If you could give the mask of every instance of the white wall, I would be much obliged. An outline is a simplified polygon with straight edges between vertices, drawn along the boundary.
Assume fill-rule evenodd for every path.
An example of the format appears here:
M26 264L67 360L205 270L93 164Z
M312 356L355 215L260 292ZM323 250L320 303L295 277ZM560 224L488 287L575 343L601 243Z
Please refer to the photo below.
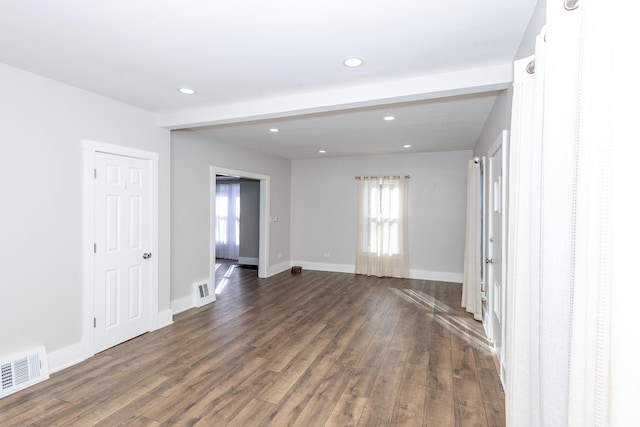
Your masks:
M413 277L437 280L462 281L465 221L466 185L466 165L472 151L447 152L298 160L293 160L291 181L292 219L291 244L293 262L306 268L350 272L354 272L356 244L357 192L356 175L402 174L411 176L409 198L410 269Z
M269 265L271 271L281 268L287 268L290 257L290 195L291 161L225 143L191 131L173 131L171 138L172 195L171 204L171 301L182 309L189 307L184 307L178 300L188 300L193 282L209 277L210 195L210 166L214 166L264 175L271 176L270 207L270 216L279 217L279 221L270 223ZM278 267L285 262L285 267Z
M240 262L244 259L252 260L253 259L258 259L259 255L259 219L260 197L260 181L240 180L240 235L239 237L240 241L239 252Z
M2 200L0 211L0 334L2 338L0 358L39 345L45 345L53 360L53 369L70 362L77 356L73 350L82 338L82 302L83 286L81 278L82 200L82 139L137 148L159 153L159 247L160 253L159 310L169 310L169 158L170 152L169 131L158 128L154 114L91 93L0 64L0 128L2 132L0 162L0 180Z

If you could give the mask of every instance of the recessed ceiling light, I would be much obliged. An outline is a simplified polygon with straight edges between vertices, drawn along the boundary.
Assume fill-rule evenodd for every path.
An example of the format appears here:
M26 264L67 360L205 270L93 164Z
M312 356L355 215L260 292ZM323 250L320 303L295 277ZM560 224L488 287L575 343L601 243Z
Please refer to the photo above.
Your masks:
M273 133L275 133L279 132L279 129L275 128L270 128L269 131Z
M196 93L195 90L188 88L179 88L178 91L183 94L191 95Z
M410 148L413 146L410 144L407 144L403 145L403 148Z
M362 65L364 61L360 58L356 57L350 57L343 60L343 62L344 66L352 68L358 67Z
M395 116L385 116L384 119L386 121L392 121L396 119Z
M327 153L326 152L326 150L319 150L318 153L323 154Z

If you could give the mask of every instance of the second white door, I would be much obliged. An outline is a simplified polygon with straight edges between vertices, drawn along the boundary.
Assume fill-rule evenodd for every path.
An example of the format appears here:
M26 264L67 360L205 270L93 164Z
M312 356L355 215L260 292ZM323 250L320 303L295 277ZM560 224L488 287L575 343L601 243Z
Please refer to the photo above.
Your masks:
M151 277L150 260L151 236L150 217L151 213L150 200L151 189L149 160L97 152L95 156L95 256L94 301L95 320L94 349L96 353L142 334L150 330L150 295Z
M487 252L486 265L489 288L490 334L500 362L500 373L501 379L504 384L505 364L505 325L504 320L506 313L505 267L504 263L505 237L506 184L505 177L507 140L506 131L489 152L488 167L488 209Z

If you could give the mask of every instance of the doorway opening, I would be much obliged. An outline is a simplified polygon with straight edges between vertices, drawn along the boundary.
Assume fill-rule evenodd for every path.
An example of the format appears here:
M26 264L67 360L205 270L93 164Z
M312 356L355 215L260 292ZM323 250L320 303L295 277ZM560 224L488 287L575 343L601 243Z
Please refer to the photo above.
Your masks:
M216 212L215 219L216 251L216 258L229 261L233 261L242 266L254 266L256 270L259 262L259 226L260 184L259 180L243 178L235 176L217 174L216 179Z
M219 253L222 249L218 241L237 239L239 248L237 258L232 256L239 264L257 265L258 277L264 278L268 277L269 218L269 206L270 176L250 172L211 166L210 171L211 184L210 199L210 276L212 280L216 281L216 259L218 254L227 259L228 254ZM257 196L247 198L247 204L244 209L249 220L242 224L242 196L237 199L228 196L218 195L218 184L229 184L233 182L237 182L245 187L245 193ZM224 225L217 222L218 205L224 205L219 208L221 213L226 212L226 217ZM227 235L225 239L217 237L226 230ZM247 225L244 235L241 230ZM243 242L245 248L248 252L243 252ZM257 258L255 249L257 243Z

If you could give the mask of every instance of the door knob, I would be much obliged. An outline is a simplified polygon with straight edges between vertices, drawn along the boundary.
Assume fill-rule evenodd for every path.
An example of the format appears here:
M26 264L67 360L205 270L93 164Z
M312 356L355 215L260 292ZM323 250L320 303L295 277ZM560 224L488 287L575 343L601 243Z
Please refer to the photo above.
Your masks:
M150 258L152 254L147 252L148 253L144 253L142 257L144 258L142 259L148 259Z
M488 264L492 264L493 262L493 258L487 258L486 260L485 258L485 263Z

